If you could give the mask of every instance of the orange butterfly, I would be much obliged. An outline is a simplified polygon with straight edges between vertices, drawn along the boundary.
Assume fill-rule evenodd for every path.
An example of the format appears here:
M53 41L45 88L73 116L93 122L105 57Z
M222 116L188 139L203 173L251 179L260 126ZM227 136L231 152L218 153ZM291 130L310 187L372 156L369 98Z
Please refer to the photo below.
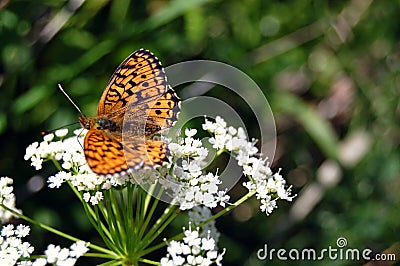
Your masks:
M98 105L97 116L93 117L79 116L79 123L88 130L84 142L84 153L88 164L94 173L101 175L124 175L128 169L134 169L151 166L156 167L168 161L168 151L167 146L163 141L151 138L162 130L173 126L180 110L180 100L174 91L167 83L166 76L159 60L149 50L139 49L124 60L111 77L103 93Z

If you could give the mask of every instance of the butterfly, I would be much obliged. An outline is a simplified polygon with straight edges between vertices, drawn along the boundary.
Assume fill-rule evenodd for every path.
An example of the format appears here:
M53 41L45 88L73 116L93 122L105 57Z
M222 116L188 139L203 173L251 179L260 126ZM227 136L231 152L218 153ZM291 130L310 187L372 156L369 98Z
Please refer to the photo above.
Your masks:
M169 153L166 143L155 136L165 129L172 127L176 121L180 110L180 100L173 89L168 85L166 76L161 64L157 57L149 51L144 49L139 49L126 58L115 71L108 82L99 102L96 116L92 117L80 116L79 121L83 128L88 129L83 146L86 161L93 172L99 175L116 176L124 175L130 169L137 169L147 167L156 167L168 162Z

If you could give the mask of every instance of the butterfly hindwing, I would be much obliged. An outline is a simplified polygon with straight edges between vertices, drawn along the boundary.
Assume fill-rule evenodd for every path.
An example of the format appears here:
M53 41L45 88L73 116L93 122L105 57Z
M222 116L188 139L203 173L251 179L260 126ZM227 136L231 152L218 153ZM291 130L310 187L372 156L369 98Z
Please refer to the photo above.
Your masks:
M127 163L130 167L135 169L140 168L147 168L156 167L160 166L168 161L168 152L166 143L160 140L154 140L136 137L131 137L133 138L123 139L124 146L125 158Z
M180 110L180 100L173 89L168 85L168 90L160 97L157 100L153 105L148 114L147 121L148 124L154 124L158 125L162 129L172 127L175 123Z
M95 129L90 129L87 133L84 140L84 151L86 160L92 171L96 173L101 175L114 174L122 172L128 169L125 158L122 142L113 137L109 136L103 131Z

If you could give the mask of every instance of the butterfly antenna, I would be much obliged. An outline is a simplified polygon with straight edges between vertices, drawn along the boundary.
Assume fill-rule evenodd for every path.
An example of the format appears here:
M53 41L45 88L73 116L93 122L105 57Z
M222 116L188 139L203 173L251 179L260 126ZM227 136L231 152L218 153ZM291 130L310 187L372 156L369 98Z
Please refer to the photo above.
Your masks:
M61 85L62 84L58 84L58 86L61 91L73 105L79 112L82 116L83 114L80 109L73 101L69 96L63 89Z
M71 126L79 123L80 122L75 122L70 124L69 124L55 129L43 131L41 133L42 136L46 135L50 133L52 133L60 129L64 129L63 128Z

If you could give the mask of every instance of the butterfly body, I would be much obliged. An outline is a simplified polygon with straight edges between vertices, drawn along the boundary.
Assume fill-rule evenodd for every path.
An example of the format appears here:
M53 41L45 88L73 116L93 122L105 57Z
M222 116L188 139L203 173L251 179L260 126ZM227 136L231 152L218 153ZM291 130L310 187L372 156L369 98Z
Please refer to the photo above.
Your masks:
M159 61L152 53L141 48L124 60L111 77L101 98L98 107L97 116L92 117L80 116L79 121L82 126L88 130L84 142L84 151L87 162L92 171L100 175L124 175L128 169L135 169L145 167L156 167L168 161L168 149L165 143L151 137L172 126L176 120L180 109L180 100L172 88L167 84L165 74Z
M113 121L105 117L91 117L81 116L80 118L79 116L79 121L82 127L89 130L92 129L102 130L106 131L115 132L121 132L122 130L122 125L120 125Z

